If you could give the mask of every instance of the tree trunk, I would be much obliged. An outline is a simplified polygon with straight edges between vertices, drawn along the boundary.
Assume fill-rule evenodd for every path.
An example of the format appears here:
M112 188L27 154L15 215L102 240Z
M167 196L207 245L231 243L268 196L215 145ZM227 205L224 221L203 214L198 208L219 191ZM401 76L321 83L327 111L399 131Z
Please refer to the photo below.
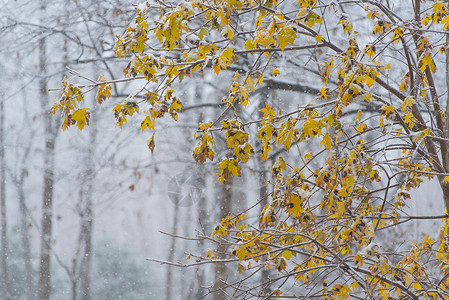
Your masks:
M23 249L23 258L25 269L26 274L25 275L27 295L27 300L34 300L34 292L32 272L31 259L31 255L30 238L28 230L28 222L29 224L28 212L25 195L24 188L26 173L27 172L24 166L22 166L20 175L17 185L19 201L20 229L21 235L21 241Z
M201 195L197 205L198 211L198 218L203 226L206 228L209 228L207 220L206 206L207 204L205 190ZM205 279L204 268L200 267L196 269L196 279L197 287L196 292L195 299L199 299L201 297L205 295L205 290L202 288L205 284ZM198 181L199 186L205 189L206 185L206 172L205 167L205 165L198 166L198 171L196 180ZM199 253L203 252L205 248L204 240L198 240L197 247Z
M264 199L261 203L262 210L268 202L268 196L267 198L268 190L266 183L266 177L265 179L266 173L262 169L264 166L264 162L261 160L259 160L259 166L261 170L261 171L258 172L259 188L259 199ZM264 284L267 280L269 276L270 272L270 270L266 268L263 268L261 272L261 284ZM262 295L269 295L271 291L269 285L267 284L268 285L263 285L262 291ZM265 260L265 257L262 257L262 260Z
M39 300L48 300L50 297L50 285L51 281L50 266L51 253L52 233L53 202L54 176L54 157L55 137L52 133L51 126L51 120L46 120L46 140L44 152L44 183L42 208L41 231L41 244L40 265L39 288Z
M196 181L198 182L199 187L203 187L203 193L200 194L200 198L198 199L197 210L198 219L203 227L209 228L208 223L207 209L206 188L206 181L207 171L205 165L197 165ZM196 293L193 299L199 299L204 296L206 291L202 288L205 284L205 274L204 268L198 267L195 272L196 274ZM201 104L203 101L204 90L202 84L197 84L195 88L195 93L193 99L196 104ZM205 250L205 245L204 240L199 239L197 243L197 247L199 254ZM199 111L198 116L197 122L199 123L203 121L204 116L203 111Z
M226 263L216 263L215 266L215 280L213 290L216 291L213 295L213 300L223 300L228 299L225 292L227 277ZM229 215L231 210L232 196L232 189L233 179L231 178L222 185L222 189L220 202L220 206L219 217L218 221L220 221L224 218ZM219 260L225 258L226 254L227 246L224 244L220 244L217 249L218 256Z
M82 197L84 198L84 206L80 216L81 216L81 230L80 234L83 242L83 249L80 270L80 281L82 300L91 300L90 287L90 276L92 252L92 241L93 219L93 205L92 201L93 185L95 175L94 164L95 149L96 145L97 130L95 120L91 118L90 139L88 149L88 156L86 159L86 183L85 183ZM96 114L95 104L92 104L94 108L92 113L94 117Z
M42 37L39 42L39 72L40 76L39 87L40 100L44 118L45 141L44 152L44 174L42 206L41 231L40 262L39 277L38 300L49 300L51 291L51 274L50 270L51 256L52 232L53 202L54 180L54 163L56 132L54 132L48 106L47 77L47 67L46 38ZM45 15L46 5L46 0L41 0L41 8L42 15Z
M166 287L165 300L170 300L172 296L171 291L172 293L172 267L168 265L167 267L166 280ZM175 205L172 223L172 232L175 236L177 234L177 230L179 209L178 205L179 201L173 201ZM176 243L176 237L172 236L171 239L170 243L170 247L168 256L167 261L172 262L174 259Z
M449 93L447 93L448 90L449 92L449 48L446 48L445 53L446 70L445 71L446 91L447 95L446 96L446 119L445 130L444 134L447 139L449 136L449 119L447 118L449 111ZM449 213L449 186L446 182L445 184L444 178L440 179L440 184L442 188L446 211ZM446 45L449 45L449 29L447 29L446 32ZM442 166L446 169L444 170L449 170L449 166ZM448 10L449 8L449 0L446 1L447 5Z
M445 71L446 90L449 91L449 48L446 48L445 53L446 70ZM449 135L449 118L447 118L448 115L449 117L449 93L446 93L446 121L445 127L446 131L445 133L447 138ZM449 28L445 31L447 32L446 37L446 45L449 45ZM449 10L449 0L446 1L447 5L447 6Z
M264 161L258 157L258 165L260 170L258 173L259 195L259 199L263 199L261 202L261 211L269 201L267 196L268 192L268 188L266 182L266 173L264 170L265 164L266 166L266 161ZM269 95L270 92L265 92L260 95L261 98L259 102L259 118L261 119L263 118L263 114L260 110L264 108L268 101ZM261 284L263 284L267 281L270 271L269 269L263 268L260 275ZM262 289L262 295L266 295L270 294L270 285L264 285ZM256 142L257 150L261 148L260 142ZM262 257L262 261L266 258Z
M1 289L2 299L10 299L8 288L8 273L7 258L8 254L7 231L7 225L6 202L6 192L5 188L6 176L6 169L4 133L4 126L5 124L4 119L5 115L4 111L3 96L0 100L0 199L1 221L1 248L0 261L1 267Z

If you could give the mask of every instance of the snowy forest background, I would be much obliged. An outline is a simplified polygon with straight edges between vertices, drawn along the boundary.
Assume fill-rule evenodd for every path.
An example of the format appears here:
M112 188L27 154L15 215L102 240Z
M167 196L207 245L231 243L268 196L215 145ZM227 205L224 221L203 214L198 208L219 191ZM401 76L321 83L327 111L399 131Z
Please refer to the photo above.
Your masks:
M63 78L77 72L95 79L103 74L110 79L120 79L126 62L115 57L113 50L115 39L133 20L135 13L131 1L117 0L56 0L52 1L2 0L0 4L0 142L2 249L2 286L7 285L10 299L36 299L40 277L39 270L43 240L50 249L51 299L83 299L83 294L95 299L193 299L204 294L203 286L214 285L214 265L191 268L176 268L148 261L147 258L184 262L189 253L205 253L210 245L201 242L176 238L172 235L195 237L196 231L204 228L209 235L218 220L229 213L250 206L268 192L265 182L271 172L266 163L253 159L243 171L242 176L225 185L217 182L215 166L206 164L200 167L192 160L193 136L199 121L215 118L223 110L221 100L232 80L230 72L227 83L213 74L207 73L179 89L185 107L178 123L166 118L157 124L156 148L153 155L146 145L148 135L141 132L139 119L131 119L122 130L114 127L113 102L95 106L94 94L88 95L92 112L91 124L82 131L72 128L63 133L59 118L50 119L50 106L59 96ZM268 101L273 107L292 107L307 102L319 88L311 78L304 78L299 70L285 71L281 79L305 88L295 90L294 85L265 86L255 91L251 105L241 114L251 120ZM431 202L435 198L442 198L432 182L423 185L413 196L408 209L414 214L437 215L443 212L443 201ZM394 239L398 245L420 237L423 232L437 232L440 220L425 222L409 222L388 233L382 239ZM136 87L131 83L113 87L112 99L125 99ZM305 65L308 57L297 57L297 65ZM52 232L45 231L48 221L52 221ZM48 196L52 194L52 204L48 203ZM249 216L256 222L258 215Z

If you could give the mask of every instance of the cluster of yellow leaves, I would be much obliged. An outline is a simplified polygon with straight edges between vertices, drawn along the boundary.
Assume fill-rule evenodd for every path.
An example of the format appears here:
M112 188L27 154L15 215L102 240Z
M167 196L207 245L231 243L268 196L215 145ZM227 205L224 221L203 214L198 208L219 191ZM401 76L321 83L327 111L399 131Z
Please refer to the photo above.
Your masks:
M357 242L357 246L359 247L368 245L370 241L374 238L374 227L372 222L365 221L358 217L352 224L351 226L341 231L337 234L336 238L338 238L341 244L349 242Z
M196 145L194 149L194 153L193 156L196 162L204 163L208 159L212 162L216 154L213 148L215 143L213 137L212 132L210 131L212 123L200 123L198 126L198 132L193 136L198 140Z
M390 29L392 25L388 22L383 20L378 20L375 24L375 25L372 32L374 33L372 34L381 34L386 32Z
M338 21L337 24L341 24L344 32L350 34L353 32L353 25L351 20L346 16L341 16Z
M172 50L175 46L179 46L179 41L183 32L189 32L188 21L189 17L194 14L194 8L189 2L184 2L180 4L174 9L168 12L159 20L159 24L154 30L154 34L158 41L163 43L164 47L168 50Z
M283 143L284 144L284 148L285 150L289 150L292 144L297 141L298 131L298 130L295 126L297 122L297 118L289 118L285 121L280 123L279 128L276 129L277 134L276 139L276 143L279 145Z
M216 63L214 67L215 72L218 76L221 70L227 70L227 67L231 65L235 57L233 48L226 48L220 55L216 57Z
M220 237L227 236L229 230L235 228L239 228L239 222L243 220L246 216L245 214L239 214L239 215L233 218L231 216L227 216L221 220L221 222L216 226L214 231L212 232L211 237L214 238L215 236Z
M434 1L436 2L432 7L432 12L426 14L422 21L424 25L434 24L438 24L443 25L443 30L448 30L449 28L449 9L446 3L439 1Z
M294 25L292 23L288 23L284 20L283 15L273 15L271 23L266 27L262 26L264 15L263 13L258 13L255 24L256 30L253 39L248 39L245 43L245 50L251 50L264 47L268 49L270 48L274 48L278 45L283 52L289 43L293 45L297 37ZM309 24L321 21L320 17L314 13L311 11ZM305 20L308 17L304 17ZM315 14L315 16L311 15Z
M219 168L218 179L222 182L226 181L231 177L240 176L240 168L238 165L241 161L245 163L248 161L251 154L254 154L254 150L248 141L249 141L249 134L245 132L243 126L239 121L235 119L231 120L228 119L221 122L223 125L221 130L225 132L226 136L226 143L227 147L231 150L231 157L225 159L219 163Z
M397 267L402 271L396 273L404 282L406 286L411 286L413 290L420 292L423 288L420 282L425 279L427 275L425 269L423 265L423 259L426 253L432 251L433 240L426 236L422 243L417 244L415 241L409 253L402 258L401 264Z
M436 69L436 67L434 61L432 57L432 53L430 48L427 48L427 49L424 53L419 62L420 68L420 69L423 73L426 69L427 67L433 73L435 73Z
M249 74L248 73L244 80L243 84L239 84L238 81L239 74L240 73L236 72L233 79L234 79L229 96L226 102L228 106L233 104L235 100L236 101L246 107L249 103L249 91L254 91L254 82Z
M264 208L260 214L259 219L259 225L261 229L263 229L267 227L271 227L275 226L275 224L276 220L277 220L275 211L271 204L267 204Z
M127 116L132 116L134 113L139 112L139 107L137 103L132 97L128 97L122 104L118 103L116 105L113 109L114 113L114 116L116 120L116 125L119 125L120 128L122 128L125 122L126 124L127 120Z
M341 299L345 299L345 300L349 298L349 293L351 290L348 286L340 284L335 284L332 288L332 295L336 297L336 299L340 300Z
M157 70L161 68L161 65L157 59L153 55L149 54L141 55L137 54L133 55L127 67L123 71L124 75L129 78L130 77L136 77L137 75L141 75L145 77L148 81L153 80L151 81L156 81L155 77Z
M58 111L62 108L62 115L63 119L62 129L65 130L71 126L75 124L81 130L87 125L89 125L90 113L88 108L78 108L78 104L84 101L84 96L83 92L81 88L69 82L64 77L63 82L63 90L61 98L59 101L55 101L51 108L51 115L53 116Z
M100 84L96 98L96 100L98 104L102 104L103 102L111 97L111 88L112 90L111 84ZM104 75L101 75L98 80L98 82L104 82L105 80L105 79Z
M232 177L236 177L241 175L240 172L241 168L238 166L239 162L237 159L233 158L225 158L218 164L219 170L217 174L218 178L219 181L224 182L228 180Z
M124 57L130 52L136 52L142 54L145 48L145 43L148 39L147 35L149 30L148 24L146 18L146 10L138 10L134 26L129 26L123 36L118 35L117 40L115 46L115 53L119 58Z
M266 104L264 108L260 110L263 114L263 118L260 125L258 129L258 140L261 146L261 151L260 158L264 160L267 159L269 152L272 151L271 142L272 138L277 136L277 132L273 125L273 121L276 116L276 114L270 105Z
M252 147L249 143L249 133L245 132L243 126L238 120L234 119L230 120L229 119L222 121L222 131L225 131L226 135L226 143L228 148L232 150L232 157L239 161L247 162L250 154L254 154L254 151Z
M143 132L147 128L150 130L154 130L155 122L156 118L162 118L168 112L175 121L179 120L178 119L178 113L182 110L183 106L181 102L174 94L174 90L169 90L165 92L164 98L160 98L156 92L149 92L145 94L145 99L149 107L145 112L146 116L141 123L141 128ZM149 149L153 151L155 146L154 139L154 132L147 144Z
M284 51L285 47L289 44L293 44L297 36L296 33L291 26L286 26L279 30L279 32L277 34L277 40L282 51Z

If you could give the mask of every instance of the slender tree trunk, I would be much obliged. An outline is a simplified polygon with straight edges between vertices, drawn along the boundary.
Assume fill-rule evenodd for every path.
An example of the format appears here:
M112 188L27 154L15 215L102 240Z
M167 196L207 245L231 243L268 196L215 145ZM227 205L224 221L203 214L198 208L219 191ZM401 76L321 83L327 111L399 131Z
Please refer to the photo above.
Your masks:
M259 158L258 159L258 165L260 170L258 173L259 195L259 199L263 199L261 203L261 209L263 209L268 202L268 198L267 196L268 192L268 188L266 182L266 173L264 169L266 162ZM268 98L270 92L267 92L260 95L261 98L259 102L259 119L263 118L263 114L260 110L264 108L267 103ZM263 268L261 272L261 285L267 281L270 271L269 269ZM262 288L262 295L270 294L270 288L268 284ZM258 150L261 146L259 142L256 143ZM262 259L266 259L263 256Z
M30 240L28 228L29 219L24 188L26 173L27 171L23 165L17 185L19 201L20 228L21 236L21 240L23 251L23 259L26 273L25 277L27 296L28 300L34 300L34 292L31 259L31 253Z
M40 98L44 119L45 140L44 153L44 174L42 206L41 235L39 281L38 300L49 300L51 291L51 274L50 270L51 256L52 232L53 204L54 180L54 164L56 134L53 129L52 122L48 106L47 77L47 51L46 38L42 37L39 42L39 69L40 79L39 84L40 88L39 90ZM46 0L41 0L41 12L44 17L46 6Z
M225 263L217 263L215 266L215 280L213 290L214 288L213 300L223 300L228 299L225 292L227 276L228 276ZM232 193L233 179L231 178L222 185L222 189L220 202L219 221L220 221L228 215L230 214L231 209L232 197ZM217 249L218 257L220 259L225 258L227 248L225 244L220 244Z
M93 184L95 175L94 164L94 160L97 137L97 128L95 122L96 109L95 100L94 100L90 131L90 139L87 151L88 155L86 159L86 167L87 167L85 176L86 180L83 191L84 205L81 216L81 230L80 234L84 245L83 250L80 268L80 281L82 300L91 300L90 287L90 277L92 253L92 242L93 218L93 204L92 200L93 188Z
M4 111L3 96L0 100L0 199L1 221L1 252L0 256L1 272L1 289L2 299L10 299L8 288L8 273L7 258L8 254L7 231L7 224L6 201L6 192L5 188L6 174L6 169L4 133L4 126L5 124L4 119L5 115Z
M92 254L92 238L93 222L94 218L93 213L93 202L92 197L94 188L93 184L95 177L95 171L94 167L95 163L95 153L97 137L97 130L95 117L97 114L98 107L95 99L93 99L92 110L92 116L90 120L88 145L86 151L84 151L85 155L82 159L84 163L84 169L81 176L82 180L79 192L78 212L80 219L80 226L78 238L78 247L75 253L72 264L71 280L72 288L72 300L78 299L78 292L80 292L80 296L82 300L91 300L90 285L90 277Z
M261 204L262 210L268 202L268 196L267 198L268 190L266 183L266 172L262 171L258 171L259 189L259 199L264 199L261 203ZM263 268L261 272L261 284L263 284L268 281L267 280L269 276L270 272L270 269L264 268ZM270 293L270 286L268 285L264 285L262 291L262 295L269 295ZM263 161L260 160L259 165L261 169L264 167ZM266 258L262 257L262 261Z
M449 91L449 48L446 48L445 53L446 70L445 71L446 91ZM447 138L449 135L449 117L448 119L449 113L449 93L446 93L446 114L445 133ZM446 30L446 45L449 45L449 28L447 29ZM449 0L446 0L447 5L446 3L448 10L449 8Z
M81 294L83 300L91 300L90 285L91 259L92 255L92 235L93 221L92 202L90 197L87 205L88 207L85 212L83 229L84 233L84 254L81 261L80 271L81 287Z
M206 208L207 202L205 193L203 192L198 202L198 218L203 226L208 228L207 223L207 217ZM205 290L202 288L205 284L204 268L196 268L196 273L197 291L195 297L197 299L205 295ZM206 174L205 165L200 165L198 171L197 180L200 186L205 188L206 184ZM201 252L205 250L204 240L199 240L197 244L197 249Z
M199 198L197 206L198 211L197 213L199 221L205 228L209 228L208 224L207 209L207 200L205 192L207 181L206 183L206 178L207 174L206 169L204 165L197 165L198 172L196 174L196 180L198 183L198 185L204 189ZM196 283L197 287L196 292L194 299L198 299L204 295L206 291L202 288L205 284L205 279L204 268L198 267L195 272L196 274ZM196 84L195 90L194 101L199 104L203 101L204 90L202 84ZM205 249L204 240L198 240L197 244L197 248L200 254ZM203 121L203 112L199 111L197 122L199 123Z
M446 90L449 91L449 48L446 48L445 53L446 70L445 71ZM448 137L449 135L449 94L447 91L446 96L446 129L446 137ZM446 45L449 45L449 28L445 31L447 32L446 37ZM449 10L449 0L446 1L447 5L447 6Z
M50 289L51 281L50 266L51 254L52 232L53 203L54 175L54 158L55 136L52 136L51 127L51 121L46 119L46 140L44 154L44 178L43 199L42 208L41 231L41 243L40 266L39 289L39 300L46 300L50 298Z
M446 71L445 75L446 83L446 98L447 96L446 105L446 116L445 133L445 137L448 138L449 136L449 121L448 117L449 109L449 92L448 94L449 88L449 48L446 48L445 53ZM443 195L445 202L445 207L447 212L449 213L449 186L444 180L440 180L440 184L443 190ZM446 32L446 45L449 45L449 29L447 29ZM447 0L446 3L448 10L449 8L449 1ZM449 170L449 166L444 166L445 170Z
M173 275L172 272L172 268L171 266L167 266L166 281L166 285L165 300L170 300L172 296L171 291L172 293L172 279ZM172 227L172 231L175 236L177 233L178 222L179 214L179 206L177 205L178 201L174 201L175 206L173 214ZM174 258L175 253L176 241L176 237L172 236L171 239L170 243L170 247L168 256L167 261L172 262Z
M35 300L35 291L32 265L31 260L31 250L29 228L30 220L30 213L27 206L27 199L25 191L25 182L28 175L27 165L28 159L32 149L33 139L34 136L32 128L27 123L22 130L29 130L31 134L26 143L18 172L18 174L12 175L11 179L16 188L19 202L19 221L20 239L21 243L23 264L25 270L25 274L24 276L25 280L26 300ZM24 116L24 120L28 120L30 118L26 106L27 98L27 93L23 90L23 105L25 105Z
M78 247L74 258L73 259L71 283L72 283L72 300L78 299L78 285L80 288L80 295L82 300L87 300L91 299L90 286L90 272L91 268L92 246L93 211L92 208L92 178L93 171L91 167L86 170L87 176L86 181L81 189L80 194L79 212L80 218L80 228L78 240Z

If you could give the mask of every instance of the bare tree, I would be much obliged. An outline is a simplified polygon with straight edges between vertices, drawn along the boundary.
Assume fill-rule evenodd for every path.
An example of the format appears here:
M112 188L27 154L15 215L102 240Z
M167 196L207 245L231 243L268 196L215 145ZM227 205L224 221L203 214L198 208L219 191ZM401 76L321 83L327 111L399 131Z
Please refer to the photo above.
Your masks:
M5 116L4 111L4 105L2 97L2 93L0 93L0 199L1 221L1 246L0 263L2 271L1 274L1 287L2 295L3 299L10 299L8 288L8 270L7 259L8 253L7 230L7 224L6 201L6 193L5 189L6 175L5 145L4 138L4 128L5 124L4 120Z
M55 166L55 144L58 131L55 131L48 107L48 102L47 69L48 65L47 54L47 41L45 36L42 36L39 42L39 71L40 75L39 86L39 95L41 106L43 112L44 130L45 141L44 150L44 163L42 207L41 230L41 239L40 262L38 298L38 300L46 300L50 299L51 287L51 273L50 269L51 259L51 254L53 215L54 172ZM44 17L45 15L47 3L46 0L41 0L41 4L40 9Z

